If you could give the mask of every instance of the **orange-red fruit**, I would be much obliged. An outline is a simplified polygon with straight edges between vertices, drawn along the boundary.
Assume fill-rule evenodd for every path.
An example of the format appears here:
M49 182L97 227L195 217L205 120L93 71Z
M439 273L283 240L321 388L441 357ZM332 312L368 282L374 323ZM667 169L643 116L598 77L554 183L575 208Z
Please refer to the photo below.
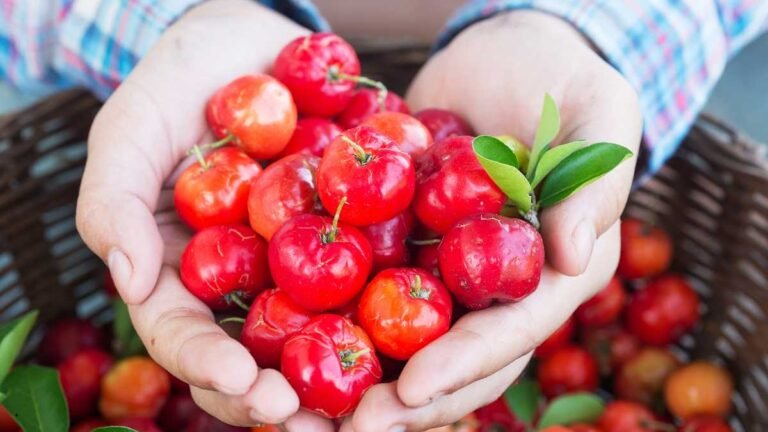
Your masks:
M147 418L154 418L158 413L168 397L170 390L170 381L169 374L148 357L135 356L127 358L116 364L103 379L101 387L101 398L99 404L102 415L109 420L117 420L136 417Z
M570 344L575 330L574 318L570 317L543 342L534 350L534 355L541 358L549 355L561 348L562 348Z
M410 115L399 112L382 112L369 117L361 124L370 127L388 136L397 144L399 148L413 157L419 156L429 147L433 144L433 139L429 130L418 120Z
M20 430L20 429L9 412L8 412L4 406L0 405L0 432L15 432Z
M68 358L57 366L63 391L67 400L68 407L71 419L79 419L95 411L99 396L101 380L111 367L113 361L111 355L106 352L96 349L90 348L81 351Z
M727 371L720 367L708 362L694 362L679 369L670 375L665 386L665 398L668 409L677 417L684 419L700 416L711 416L724 417L730 410L730 401L733 390L733 382Z
M603 327L588 327L584 329L581 335L581 343L595 358L598 363L600 369L600 373L605 376L609 375L614 371L619 369L626 361L637 353L641 348L641 343L636 337L618 325L611 325Z
M644 343L654 345L666 345L676 341L684 334L694 328L699 319L700 314L699 309L700 305L698 296L684 278L678 275L668 274L651 281L644 289L636 291L632 296L627 309L627 328Z
M653 347L645 347L626 362L615 377L614 384L615 393L618 398L639 402L651 406L662 396L664 384L671 373L681 365L679 361L669 350Z
M586 326L602 326L610 324L618 320L622 312L626 302L627 295L621 281L618 277L614 276L604 288L578 308L575 313L575 317L579 324Z
M537 370L537 379L544 395L549 399L565 393L580 391L594 391L598 385L598 365L592 356L582 348L574 346L568 346L558 350L541 360Z
M698 417L685 421L678 431L680 432L732 432L732 430L729 426L722 418L704 416L702 417Z
M673 246L669 235L663 230L634 219L624 219L621 224L621 247L620 260L618 266L618 272L624 279L635 279L657 275L668 269L672 258Z
M598 422L598 426L605 432L647 432L656 430L655 426L657 421L653 413L647 407L635 402L617 400L608 404L602 414Z

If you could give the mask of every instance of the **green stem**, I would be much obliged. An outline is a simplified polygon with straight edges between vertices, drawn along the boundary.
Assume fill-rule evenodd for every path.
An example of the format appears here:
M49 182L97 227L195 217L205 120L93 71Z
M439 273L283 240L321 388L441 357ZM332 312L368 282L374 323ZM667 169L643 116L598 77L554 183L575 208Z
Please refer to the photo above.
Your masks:
M229 317L219 321L219 324L233 323L238 323L243 324L245 323L245 319L241 317Z
M227 301L233 303L242 309L246 311L249 311L249 306L244 303L237 292L234 292L227 296Z
M221 139L212 143L207 144L203 146L203 148L208 149L216 149L221 147L231 142L235 139L235 136L231 133L230 133Z
M439 239L429 239L421 240L411 239L407 239L407 242L413 245L420 246L426 246L438 244L441 242L441 239L437 238Z
M365 149L353 140L345 135L342 134L341 137L342 141L346 142L353 150L355 154L356 159L360 162L361 165L365 165L369 162L371 158L370 154L366 153Z
M429 291L423 289L422 282L420 275L415 275L413 282L410 288L410 293L411 297L419 299L429 299Z
M209 165L205 159L205 158L200 147L196 143L189 152L190 155L194 155L199 163L203 169L208 169Z
M377 101L381 111L385 111L385 103L388 90L382 82L374 80L364 76L357 76L345 74L339 70L337 66L332 66L328 72L328 79L331 81L350 81L363 86L378 89L378 94Z
M338 225L341 211L343 207L347 201L347 197L343 196L338 205L332 221L332 226L330 230L322 235L322 243L326 244L334 242L338 233Z
M350 352L349 350L345 350L340 353L339 354L342 365L345 369L350 367L354 365L356 361L359 357L367 354L370 352L370 348L366 348L355 352Z

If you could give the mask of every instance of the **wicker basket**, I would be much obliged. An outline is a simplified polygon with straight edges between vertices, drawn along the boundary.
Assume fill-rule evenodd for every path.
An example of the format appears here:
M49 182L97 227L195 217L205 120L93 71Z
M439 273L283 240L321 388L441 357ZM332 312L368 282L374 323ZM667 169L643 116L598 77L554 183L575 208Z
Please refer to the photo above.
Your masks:
M731 370L737 381L733 426L736 431L768 431L768 345L763 338L768 327L768 168L761 148L712 118L701 118L671 162L632 196L626 213L661 225L673 235L677 249L674 270L687 274L706 301L707 309L703 325L681 344L682 350L695 356L720 360ZM103 266L84 246L75 229L74 211L85 155L85 138L100 103L82 90L63 92L15 115L0 118L0 321L11 319L34 307L40 309L42 323L73 313L105 322L111 318L107 300L100 288ZM368 67L369 74L384 79L393 89L402 89L425 57L422 49L391 50L384 52L362 53L363 62L375 58L375 64L387 67Z

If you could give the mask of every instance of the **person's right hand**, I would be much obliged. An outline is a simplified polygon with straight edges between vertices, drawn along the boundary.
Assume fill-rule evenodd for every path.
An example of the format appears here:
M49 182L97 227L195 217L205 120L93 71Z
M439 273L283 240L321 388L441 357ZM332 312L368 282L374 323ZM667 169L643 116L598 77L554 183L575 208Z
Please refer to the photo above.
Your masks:
M214 91L240 75L266 71L283 45L308 31L250 0L212 0L192 9L168 29L106 103L95 120L89 136L88 157L77 207L77 226L87 245L107 263L120 295L128 304L133 323L153 359L177 377L191 385L193 397L206 411L228 423L245 426L286 421L289 430L334 430L330 422L300 410L298 397L281 374L273 370L260 370L247 350L223 331L214 321L211 311L182 286L177 269L181 253L191 234L179 221L173 207L172 190L176 175L191 162L186 155L192 145L211 141L204 116L205 103Z

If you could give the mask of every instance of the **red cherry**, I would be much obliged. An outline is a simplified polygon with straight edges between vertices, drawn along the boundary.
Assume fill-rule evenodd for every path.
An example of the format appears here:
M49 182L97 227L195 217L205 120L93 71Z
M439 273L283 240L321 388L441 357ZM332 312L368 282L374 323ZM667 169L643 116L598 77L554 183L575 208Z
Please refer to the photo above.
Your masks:
M66 318L54 322L45 332L40 342L37 352L38 360L44 365L57 365L72 355L86 348L108 349L106 337L103 331L88 321L75 318Z
M393 267L400 267L406 265L410 258L410 252L406 241L413 228L415 221L410 209L406 211L389 220L375 224L362 227L361 231L368 240L372 248L373 254L373 273L377 273L382 270Z
M332 311L332 313L343 317L349 320L354 324L359 325L359 321L357 318L357 314L359 302L362 292L362 290L356 297L349 302L342 306Z
M610 375L613 371L618 370L632 357L641 349L641 343L636 337L621 327L615 325L603 327L592 327L584 328L581 337L582 344L594 357L598 362L599 368L602 375L606 376Z
M243 152L233 147L226 147L214 151L204 158L204 164L195 163L182 172L174 188L175 207L181 220L194 229L199 230L210 226L243 223L248 220L247 204L251 181L262 171L261 166Z
M716 417L705 416L703 417L696 417L685 421L683 425L680 427L679 432L732 432L732 430L723 419Z
M356 91L345 108L336 119L337 123L344 129L349 129L360 125L366 119L372 115L381 112L399 112L409 114L410 110L404 100L395 93L388 91L385 97L383 111L379 100L381 91L368 88L361 88Z
M387 136L397 144L399 148L413 157L416 157L422 154L434 143L430 132L423 124L413 117L407 114L396 112L383 112L369 117L361 124L367 126Z
M71 418L76 419L95 413L99 396L102 377L108 372L112 365L113 360L110 354L98 349L89 348L78 352L65 360L57 366L63 391L65 395Z
M699 318L699 297L682 276L668 274L650 282L645 288L637 291L632 296L627 311L627 328L644 343L654 345L664 345L672 343L695 326Z
M396 360L406 360L419 350L448 331L451 323L452 305L450 294L439 279L422 269L410 268L393 268L380 272L366 287L361 298L357 315L361 326L371 338L378 351Z
M599 382L598 373L598 365L592 356L584 349L574 346L567 346L556 351L541 360L537 370L537 379L544 395L550 399L562 394L579 391L594 391L597 387Z
M315 33L297 38L285 46L278 55L273 65L272 74L289 88L294 97L299 112L308 116L332 117L344 109L352 96L356 84L354 80L341 78L345 76L354 77L360 76L360 64L353 47L337 35L330 33Z
M626 219L621 221L621 252L618 267L618 273L626 279L635 279L657 275L668 269L672 258L673 247L671 238L664 230L633 219Z
M406 210L409 206L414 194L415 182L415 171L411 157L398 148L392 140L368 127L362 126L346 131L332 142L326 150L317 171L317 188L320 199L326 209L332 213L344 197L348 202L340 217L341 221L355 225L369 225L391 219Z
M350 414L356 407L366 390L379 382L382 376L382 368L374 352L372 343L364 331L347 320L337 315L326 314L315 317L299 332L290 337L284 347L282 358L282 373L298 394L302 407L330 418L338 418Z
M413 208L419 221L427 227L439 233L443 234L464 218L481 213L500 213L506 201L506 197L490 178L479 163L472 149L472 136L459 136L437 142L426 151L417 161L417 185Z
M647 432L659 429L655 427L658 423L653 413L643 405L633 402L619 400L608 404L602 414L598 422L599 427L605 432Z
M605 326L618 320L625 306L627 295L622 283L615 275L604 288L577 309L575 313L575 317L579 324L586 326Z
M544 262L544 248L542 238L533 226L520 219L513 219L494 214L480 214L468 218L459 223L444 236L438 250L440 272L447 287L456 297L457 301L470 309L481 309L487 307L495 300L506 302L521 300L534 291L538 285Z
M430 272L436 277L440 277L440 273L438 259L438 250L439 244L429 244L427 245L423 245L418 247L415 259L416 266L424 269Z
M474 135L473 131L466 121L458 115L450 111L436 108L420 110L413 116L417 119L430 131L435 141L438 142L452 136L470 135Z
M208 102L206 109L207 121L215 136L226 142L231 142L241 148L250 156L257 159L269 159L280 153L287 145L295 129L297 118L296 107L288 89L277 80L267 75L256 74L241 77L231 82L217 91Z
M296 153L308 153L317 156L322 156L325 149L333 139L342 133L342 129L336 124L329 120L324 118L308 117L299 119L290 141L277 158L281 158Z
M165 404L158 416L158 423L165 431L184 431L193 417L203 410L197 406L189 393L172 395Z
M645 347L625 362L614 379L614 387L615 393L618 398L642 403L648 406L652 406L663 399L664 384L671 373L680 366L680 362L669 350L653 347Z
M325 212L317 197L314 177L319 161L318 157L306 154L294 154L286 157L268 166L261 175L252 182L248 202L248 213L251 227L268 241L280 227L293 217L302 214Z
M479 432L495 432L499 431L510 432L525 432L530 430L530 426L525 422L518 419L510 409L503 395L502 396L496 400L485 406L478 408L475 412L477 419L480 424Z
M545 357L562 348L570 344L572 340L575 329L574 319L570 317L543 342L535 350L534 355L540 358Z
M251 299L269 284L270 278L267 262L267 242L248 227L236 225L210 227L198 232L189 243L182 254L180 266L181 280L189 291L213 309L221 310L227 308L231 302Z
M250 351L260 368L279 368L282 350L286 340L301 329L315 314L294 303L285 293L278 289L273 289L261 293L251 305L242 330L241 339L242 343Z

